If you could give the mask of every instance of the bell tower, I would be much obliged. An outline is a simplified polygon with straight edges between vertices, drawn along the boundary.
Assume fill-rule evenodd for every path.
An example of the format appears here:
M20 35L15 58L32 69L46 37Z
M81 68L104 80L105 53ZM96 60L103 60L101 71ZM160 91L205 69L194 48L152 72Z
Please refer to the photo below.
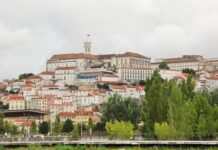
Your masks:
M87 53L91 53L91 45L90 38L90 34L87 34L86 37L86 41L84 43L84 52Z

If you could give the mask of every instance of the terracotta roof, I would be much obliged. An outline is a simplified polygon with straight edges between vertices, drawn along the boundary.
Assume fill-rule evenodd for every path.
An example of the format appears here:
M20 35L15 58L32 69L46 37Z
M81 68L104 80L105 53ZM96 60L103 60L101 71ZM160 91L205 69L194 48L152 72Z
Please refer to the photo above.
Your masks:
M111 86L112 89L116 89L125 90L128 88L125 86Z
M107 54L103 55L99 55L98 58L98 59L102 60L107 59L111 59L111 58L116 56L116 54Z
M141 86L136 86L136 90L139 91L143 91L145 89Z
M123 54L109 54L101 55L97 55L98 59L102 60L105 59L111 59L113 57L118 57L116 58L123 57L131 57L144 58L148 58L140 54L132 52L127 52Z
M99 96L100 95L99 91L93 91L89 93L91 96Z
M96 56L91 54L85 53L73 53L71 54L60 54L54 55L48 60L51 61L61 60L74 59L96 59Z
M77 110L79 111L71 112L62 112L58 113L58 116L72 116L73 117L82 115L83 116L93 116L94 115L93 111L83 111Z
M24 97L19 95L10 95L8 98L8 100L12 101L13 100L24 100Z
M218 76L209 76L211 77L206 77L207 80L218 80Z
M27 78L27 79L31 80L32 79L43 79L39 76L37 75L33 75Z
M45 84L47 85L43 85L43 87L48 87L46 88L55 87L59 87L57 85L53 84Z
M114 74L99 74L100 77L107 77L118 78L118 76Z
M54 72L44 71L45 72L41 72L40 75L52 75L52 77L55 73Z

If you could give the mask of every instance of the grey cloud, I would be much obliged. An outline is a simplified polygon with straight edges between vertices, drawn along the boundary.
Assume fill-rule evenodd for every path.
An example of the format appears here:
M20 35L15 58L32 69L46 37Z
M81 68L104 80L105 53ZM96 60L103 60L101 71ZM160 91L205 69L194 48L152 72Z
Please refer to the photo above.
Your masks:
M32 72L36 73L45 69L45 62L53 53L60 53L81 52L83 49L83 42L87 33L92 34L92 41L93 53L114 53L128 51L136 51L153 58L166 57L173 57L185 54L201 54L207 57L216 57L218 54L217 48L218 30L218 0L169 0L165 1L161 0L93 0L35 0L21 0L17 1L11 0L2 0L0 3L0 62L0 79L11 77L15 77L22 72Z

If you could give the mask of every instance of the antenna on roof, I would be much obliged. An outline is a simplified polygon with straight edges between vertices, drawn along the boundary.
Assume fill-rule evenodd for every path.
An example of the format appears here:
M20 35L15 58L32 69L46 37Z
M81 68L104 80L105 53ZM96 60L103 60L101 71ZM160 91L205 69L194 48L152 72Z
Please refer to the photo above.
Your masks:
M90 53L91 51L91 47L90 36L92 35L88 34L86 36L86 41L84 43L84 49L85 53Z

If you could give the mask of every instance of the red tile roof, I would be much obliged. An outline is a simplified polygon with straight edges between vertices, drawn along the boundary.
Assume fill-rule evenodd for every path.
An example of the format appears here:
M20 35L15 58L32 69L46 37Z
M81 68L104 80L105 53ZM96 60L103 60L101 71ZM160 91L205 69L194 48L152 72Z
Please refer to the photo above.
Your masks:
M53 55L50 59L49 61L63 60L70 59L96 59L96 56L91 54L83 53L76 53L78 54L73 53L71 54L61 54Z
M207 80L218 80L218 76L209 76L211 77L206 77Z
M126 90L128 88L125 86L111 86L112 90L113 89Z
M73 117L82 115L83 116L93 116L94 115L93 111L83 111L77 110L79 111L71 112L61 112L57 115L60 116L69 116Z
M136 86L136 90L139 91L143 91L145 89L141 86Z
M44 71L45 72L41 72L40 75L49 75L53 76L55 73L54 72Z

